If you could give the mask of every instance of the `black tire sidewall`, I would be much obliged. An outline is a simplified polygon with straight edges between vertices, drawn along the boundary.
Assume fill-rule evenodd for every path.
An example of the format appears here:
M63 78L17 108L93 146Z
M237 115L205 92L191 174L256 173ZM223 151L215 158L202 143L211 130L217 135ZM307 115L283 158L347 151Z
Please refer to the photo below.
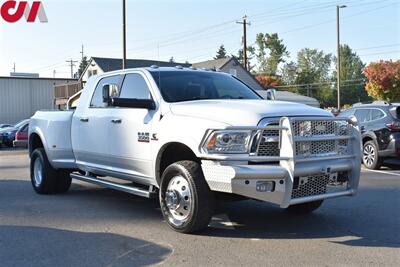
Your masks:
M43 148L37 148L39 149L35 149L31 156L31 162L30 166L31 180L32 185L35 191L40 194L46 194L55 193L56 189L56 173L52 167L51 166L48 160L45 152ZM34 165L36 160L40 160L42 164L42 179L40 184L36 185L34 178Z

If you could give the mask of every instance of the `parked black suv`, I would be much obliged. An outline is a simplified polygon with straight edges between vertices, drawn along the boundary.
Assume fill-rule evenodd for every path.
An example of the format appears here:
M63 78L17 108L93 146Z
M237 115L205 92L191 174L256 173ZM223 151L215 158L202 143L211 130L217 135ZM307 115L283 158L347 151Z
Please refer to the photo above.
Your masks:
M384 159L391 157L392 158L400 158L400 103L396 104L392 104L381 101L377 101L370 103L361 103L355 104L350 108L344 111L339 114L340 117L350 117L355 116L359 125L362 136L363 147L362 154L362 158L364 166L369 169L379 169L382 164Z

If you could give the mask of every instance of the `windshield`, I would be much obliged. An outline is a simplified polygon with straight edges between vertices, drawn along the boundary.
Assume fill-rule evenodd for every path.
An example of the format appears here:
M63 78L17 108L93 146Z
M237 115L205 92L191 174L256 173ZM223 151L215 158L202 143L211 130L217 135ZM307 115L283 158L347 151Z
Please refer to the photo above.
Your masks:
M261 99L256 93L243 83L229 75L213 72L179 71L152 71L151 74L158 85L164 100L168 102L176 102L209 99Z

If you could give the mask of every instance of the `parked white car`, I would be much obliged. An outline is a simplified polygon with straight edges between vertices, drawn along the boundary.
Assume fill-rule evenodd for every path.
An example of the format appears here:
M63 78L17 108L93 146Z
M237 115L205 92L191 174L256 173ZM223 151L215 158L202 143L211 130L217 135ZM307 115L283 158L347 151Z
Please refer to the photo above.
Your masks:
M318 208L324 199L342 196L352 196L356 194L360 173L360 134L354 122L334 117L324 110L294 103L264 100L246 85L231 75L210 71L181 68L159 68L154 66L149 68L131 69L108 73L90 78L82 92L76 110L62 111L39 111L31 118L29 134L30 165L32 185L38 194L58 193L67 191L73 178L146 197L159 196L162 213L169 225L176 231L187 233L198 231L207 227L212 216L215 198L222 192L276 204L293 212L308 213ZM119 178L122 183L117 183L107 177Z

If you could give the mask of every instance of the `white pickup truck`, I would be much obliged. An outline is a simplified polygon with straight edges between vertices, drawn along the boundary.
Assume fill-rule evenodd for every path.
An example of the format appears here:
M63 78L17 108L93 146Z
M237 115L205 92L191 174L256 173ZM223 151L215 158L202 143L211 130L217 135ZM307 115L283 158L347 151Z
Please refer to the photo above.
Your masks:
M148 68L131 69L112 72L90 78L82 92L76 108L65 111L39 111L32 117L29 128L29 144L31 180L35 191L40 194L46 194L66 192L70 186L72 178L146 197L159 196L162 213L168 224L176 231L188 233L206 228L213 214L214 201L221 195L237 196L269 202L296 213L308 213L318 208L324 199L355 195L359 184L360 168L360 136L356 122L332 116L329 112L304 105L263 99L241 81L230 75L218 72L179 67L167 68L153 66Z

